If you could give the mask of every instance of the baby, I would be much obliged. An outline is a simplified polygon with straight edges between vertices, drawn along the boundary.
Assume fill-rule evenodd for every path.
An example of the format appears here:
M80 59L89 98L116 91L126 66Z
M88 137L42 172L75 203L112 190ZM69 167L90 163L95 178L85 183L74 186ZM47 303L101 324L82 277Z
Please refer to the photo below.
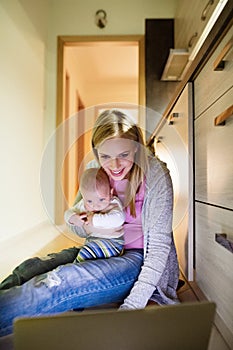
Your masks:
M123 234L124 234L122 226L125 220L125 214L120 200L115 196L113 196L113 190L111 189L108 176L102 168L91 168L84 171L80 181L80 186L79 190L82 196L81 200L65 213L65 220L71 228L74 226L84 226L86 231L89 232L84 246L80 250L75 261L80 262L88 259L105 258L122 255L124 243ZM110 233L106 238L98 236L98 228L112 229L112 238ZM90 226L92 232L90 232Z

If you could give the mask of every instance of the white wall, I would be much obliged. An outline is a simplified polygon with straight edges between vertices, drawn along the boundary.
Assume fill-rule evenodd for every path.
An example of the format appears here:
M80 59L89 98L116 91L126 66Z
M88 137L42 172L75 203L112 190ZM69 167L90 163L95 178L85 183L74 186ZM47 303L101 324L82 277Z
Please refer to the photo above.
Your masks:
M145 18L173 18L175 14L176 6L178 0L120 0L84 0L51 0L49 20L48 52L47 61L48 72L47 75L47 87L46 98L47 102L46 121L46 126L47 136L53 132L55 126L56 104L56 64L57 36L62 35L129 35L144 34L145 30ZM104 9L107 13L107 26L103 29L99 29L95 24L95 12L100 9Z
M0 89L1 121L0 136L1 164L0 181L1 187L0 198L1 204L0 217L1 223L0 240L5 240L33 227L47 218L41 201L39 180L41 156L45 145L55 129L56 121L56 65L57 35L95 35L144 34L144 26L145 18L165 18L174 17L177 0L117 0L111 1L105 0L0 0L0 34L1 46L0 65L1 85ZM102 7L108 14L108 26L102 30L97 27L94 22L95 12ZM48 181L48 187L53 188L55 179L51 177Z
M0 103L1 107L0 116L1 123L0 132L1 165L0 178L0 220L1 224L0 231L0 240L8 239L42 222L46 217L41 203L39 177L41 156L43 149L44 115L44 98L45 40L47 34L46 25L48 12L45 0L31 2L27 0L0 0L0 24L1 28L0 35L1 46L0 65L1 86L0 91ZM25 12L25 5L29 13Z
M112 42L103 42L83 44L73 47L66 47L67 56L72 56L73 60L74 74L71 70L70 79L75 75L77 82L77 87L79 87L79 92L85 107L112 102L138 103L138 85L139 63L139 44L136 42ZM67 70L70 68L68 63Z
M177 0L115 0L111 1L107 0L51 0L50 4L48 40L47 63L46 98L46 123L45 128L47 137L53 134L56 126L56 89L57 37L60 35L143 35L145 31L145 18L173 18L175 14ZM100 9L104 9L107 13L107 26L103 29L99 29L95 23L95 12ZM55 197L52 193L49 198ZM50 212L54 211L51 207Z

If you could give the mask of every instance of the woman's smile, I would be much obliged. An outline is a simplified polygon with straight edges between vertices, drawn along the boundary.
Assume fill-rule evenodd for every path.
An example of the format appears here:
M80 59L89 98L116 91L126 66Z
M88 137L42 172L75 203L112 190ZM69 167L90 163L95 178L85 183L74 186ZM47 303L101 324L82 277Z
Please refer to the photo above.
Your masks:
M100 164L109 176L114 180L122 180L127 176L131 169L134 163L135 153L137 151L137 147L134 141L128 139L118 138L113 138L105 141L98 146L98 155Z
M121 177L124 172L124 170L125 168L118 170L110 170L112 177Z

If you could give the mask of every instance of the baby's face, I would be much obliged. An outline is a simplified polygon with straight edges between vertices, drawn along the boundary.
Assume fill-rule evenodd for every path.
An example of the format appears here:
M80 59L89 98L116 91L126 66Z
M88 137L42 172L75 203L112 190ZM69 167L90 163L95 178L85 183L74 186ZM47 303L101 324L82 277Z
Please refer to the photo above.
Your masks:
M109 204L111 199L111 195L110 191L104 188L93 191L89 191L89 190L82 191L82 195L83 197L84 203L86 210L94 212L97 211L101 211L108 207Z

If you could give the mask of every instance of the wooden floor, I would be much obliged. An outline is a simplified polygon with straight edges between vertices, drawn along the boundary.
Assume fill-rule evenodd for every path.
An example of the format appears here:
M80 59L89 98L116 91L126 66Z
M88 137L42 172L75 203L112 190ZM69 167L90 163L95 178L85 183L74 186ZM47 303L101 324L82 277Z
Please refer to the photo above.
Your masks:
M206 299L202 292L195 283L190 282L186 282L183 276L181 274L180 278L184 281L184 285L179 289L178 294L179 300L182 302L189 302L202 301L206 300ZM209 344L208 350L230 350L230 348L225 341L215 325L213 325Z
M1 244L0 249L0 263L1 267L0 276L1 280L9 274L15 266L16 266L27 257L26 253L31 256L43 256L49 253L59 251L62 249L76 245L80 245L84 242L81 239L77 240L77 235L74 240L74 236L67 234L66 236L57 231L51 224L46 224L38 227L33 231L28 232L19 238L17 242L13 239ZM194 283L185 281L184 277L181 274L180 278L184 281L184 285L178 290L178 296L181 302L185 302L202 301L206 299L200 289ZM208 350L229 350L229 348L215 325L213 327ZM46 238L48 243L44 244L40 242L46 242ZM11 254L11 259L9 256L9 251ZM1 350L1 343L0 348Z

